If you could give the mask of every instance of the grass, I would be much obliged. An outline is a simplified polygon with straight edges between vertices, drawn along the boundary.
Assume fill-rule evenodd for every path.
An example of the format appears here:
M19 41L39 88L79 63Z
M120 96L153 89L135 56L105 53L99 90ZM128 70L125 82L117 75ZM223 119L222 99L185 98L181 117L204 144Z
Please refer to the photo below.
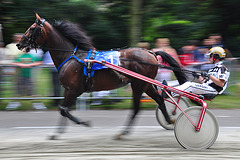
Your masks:
M208 107L210 108L214 108L229 109L235 109L240 108L239 103L240 105L240 100L238 96L226 95L220 95L210 102L206 102L208 103Z
M213 100L211 101L207 101L208 104L208 108L214 108L231 109L240 108L240 84L236 84L229 87L228 87L226 93L218 96ZM40 72L36 72L34 76L37 82L36 88L37 94L36 96L41 97L45 97L50 96L52 95L52 91L51 78L50 80L51 75L49 71L49 69L43 68ZM89 108L94 109L130 109L132 104L132 100L122 100L119 102L115 102L111 100L103 100L103 104L99 106L92 106ZM44 103L46 107L50 110L57 110L57 106L53 106L53 100L19 100L19 102L23 105L17 109L20 110L33 110L32 105L32 103L40 102ZM15 89L13 85L15 83L3 83L2 85L1 83L2 89L1 96L4 97L14 97ZM129 86L127 86L117 90L117 96L120 97L131 97L131 90ZM149 101L151 102L147 102L141 103L141 108L144 109L155 109L157 104L153 101ZM0 100L0 110L4 110L7 105L11 100ZM8 76L4 78L6 82L10 82L14 80L14 76ZM90 103L89 101L88 104Z
M213 108L230 109L235 109L240 108L240 84L236 84L232 86L227 88L226 93L218 96L213 100L211 102L207 102L209 107L209 108Z
M35 69L32 76L34 76L35 84L33 88L34 88L34 93L33 93L35 97L46 97L51 96L53 91L52 92L51 74L49 69L48 68L44 68L40 69L38 68L36 69ZM18 97L16 94L16 90L15 83L16 76L14 75L4 75L2 78L2 79L4 83L1 83L1 98ZM0 110L5 110L5 108L9 102L15 101L19 101L21 103L21 107L18 108L18 110L32 110L32 103L36 103L41 102L45 104L49 109L57 109L57 107L52 105L53 104L53 100L0 100ZM30 97L28 96L21 96L24 97Z
M240 108L240 84L236 84L229 87L227 89L225 93L224 91L224 94L218 96L214 99L211 101L206 101L208 105L208 108L212 108L231 109L236 109ZM122 100L121 102L114 104L109 104L111 105L105 104L100 105L102 106L91 106L92 109L130 109L131 107L132 101L130 100ZM141 103L141 108L144 109L155 109L157 104L153 101L149 102L147 102ZM124 90L126 93L126 89L121 89L122 93L120 95L122 94L124 97ZM129 97L131 93L132 92L128 92ZM191 104L194 105L196 104Z

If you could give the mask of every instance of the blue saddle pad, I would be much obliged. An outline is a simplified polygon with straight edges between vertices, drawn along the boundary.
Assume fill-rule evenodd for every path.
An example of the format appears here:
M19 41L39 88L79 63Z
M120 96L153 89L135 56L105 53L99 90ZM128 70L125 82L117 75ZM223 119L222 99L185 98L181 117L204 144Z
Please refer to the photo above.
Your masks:
M119 59L119 57L120 55L118 51L97 51L95 55L95 58L94 59L98 61L103 61L103 60L115 65L118 65ZM94 63L91 69L92 70L91 74L91 78L94 74L94 71L97 70L108 68L103 65L96 63ZM91 54L91 51L89 51L89 53L87 57L86 58L86 59L90 59L89 58ZM86 68L85 66L84 73L86 75L87 75Z

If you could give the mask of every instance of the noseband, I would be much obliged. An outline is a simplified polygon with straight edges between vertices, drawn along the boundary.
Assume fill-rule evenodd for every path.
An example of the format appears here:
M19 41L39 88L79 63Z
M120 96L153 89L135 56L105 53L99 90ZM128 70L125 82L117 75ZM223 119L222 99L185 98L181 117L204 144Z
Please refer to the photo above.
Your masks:
M45 21L45 19L44 19L41 21L36 20L35 22L37 25L37 27L33 28L34 27L30 28L29 35L30 35L29 37L24 34L23 35L24 39L26 40L30 47L31 48L37 48L36 39L41 32L41 34L44 39L43 32L43 25Z

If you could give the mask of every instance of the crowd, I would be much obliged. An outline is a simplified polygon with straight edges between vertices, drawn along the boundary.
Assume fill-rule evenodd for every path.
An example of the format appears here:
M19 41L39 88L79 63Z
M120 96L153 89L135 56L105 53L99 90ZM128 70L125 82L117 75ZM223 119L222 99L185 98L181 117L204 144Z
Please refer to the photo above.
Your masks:
M16 33L13 37L13 42L5 46L1 41L0 46L0 65L7 65L9 66L0 67L0 82L2 82L2 72L7 72L13 77L16 88L15 92L16 96L31 96L38 95L36 87L37 78L41 71L41 67L37 66L44 65L51 66L51 75L53 92L53 96L58 97L62 96L61 89L57 74L58 74L56 68L55 68L50 55L48 51L46 52L40 49L34 49L27 53L17 49L16 45L22 35ZM155 40L154 47L150 48L150 43L146 42L139 42L138 47L150 50L154 52L161 51L167 52L169 54L178 62L181 67L198 64L209 64L209 58L207 54L210 48L217 46L224 48L226 52L226 58L232 57L230 51L224 46L221 34L211 34L205 39L201 41L197 40L190 40L185 43L187 44L178 49L174 49L171 45L169 38L158 38ZM167 69L159 68L158 74L156 79L160 81L166 80L168 81L172 80L172 72ZM95 97L101 97L110 94L110 92L97 92L92 94ZM59 100L54 100L55 106L59 105ZM161 63L161 57L157 57L160 63ZM0 84L0 91L2 89ZM167 63L162 65L168 65Z
M178 89L189 92L197 94L208 99L212 99L218 95L223 93L227 86L230 73L223 63L225 58L231 58L232 56L230 52L224 45L222 40L222 36L219 34L211 34L208 38L204 39L201 44L198 40L189 40L186 45L181 47L177 52L170 44L170 40L167 38L157 38L155 41L155 48L151 49L153 52L162 51L166 52L176 60L179 64L182 67L190 65L192 66L201 66L196 69L203 71L200 73L196 72L192 72L192 76L197 79L197 82L190 81L186 81L180 85L176 82L173 86L174 86ZM167 85L170 80L172 80L172 75L171 71L163 68L159 68L158 73L156 79L162 82L162 84ZM137 44L142 48L146 49L146 46L151 46L146 43L144 48L142 43ZM162 62L161 57L157 57L160 64L165 65L169 65ZM166 98L166 93L162 91L162 96ZM174 93L169 93L173 96L177 95Z
M29 96L39 96L37 89L37 84L39 76L41 73L42 67L37 67L44 65L49 67L52 75L51 80L52 78L52 85L53 87L52 96L58 97L62 96L61 93L61 87L58 78L57 71L47 50L46 54L42 49L33 49L28 52L24 52L18 49L16 45L19 41L22 36L19 32L13 35L13 42L5 46L1 42L0 55L0 65L3 67L0 67L1 76L0 77L0 82L3 82L3 76L10 75L12 80L12 84L16 90L12 93L16 96L14 97ZM9 102L6 109L15 109L21 106L20 102L12 101L14 102ZM36 102L38 103L33 103L33 108L38 109L46 109L43 103ZM56 106L59 104L59 100L56 99L53 105Z
M231 58L232 56L231 52L225 47L223 43L223 39L221 34L216 33L214 34L210 34L207 38L202 40L203 41L197 40L188 40L185 45L178 49L174 49L171 45L169 38L159 38L155 39L155 42L152 49L150 46L151 46L149 42L139 42L137 45L138 47L150 50L154 52L158 51L162 51L166 52L172 56L179 64L182 67L186 67L191 66L198 67L197 70L208 70L211 65L209 67L209 56L207 56L208 51L213 47L219 46L220 47L224 48L224 49L226 53L226 57L224 58ZM161 81L165 80L169 81L172 80L172 71L163 68L159 68L158 74L156 78L157 80ZM161 61L161 57L157 57L160 63L162 64ZM162 65L166 65L168 64L164 64Z

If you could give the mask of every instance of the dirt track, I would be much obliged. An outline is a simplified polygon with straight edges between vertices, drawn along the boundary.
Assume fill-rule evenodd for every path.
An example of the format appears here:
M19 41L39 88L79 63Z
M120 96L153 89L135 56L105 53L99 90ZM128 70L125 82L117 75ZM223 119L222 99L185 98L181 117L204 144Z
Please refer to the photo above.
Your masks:
M210 149L202 151L191 151L182 148L177 142L172 131L167 131L163 129L135 127L133 134L122 140L113 140L113 136L120 128L97 128L87 129L74 127L70 127L65 135L61 136L59 140L47 140L48 134L53 129L13 129L6 131L0 133L1 146L0 147L0 160L33 160L37 159L46 160L59 160L63 159L70 160L74 159L79 160L79 159L90 160L115 160L138 159L142 160L173 159L239 159L240 155L239 148L240 150L240 137L239 133L240 129L227 128L223 128L220 130L220 134L215 144Z
M80 127L72 124L67 130L67 133L63 134L58 140L48 140L49 135L52 135L54 126L36 127L20 127L0 128L0 159L3 160L69 160L116 160L130 160L135 159L142 160L177 159L225 159L239 159L240 155L239 148L240 150L240 127L220 127L219 137L213 146L209 149L201 151L194 151L183 149L178 143L175 138L173 131L168 131L158 126L143 126L139 125L133 128L133 133L122 140L114 140L113 136L121 130L121 126L114 127L112 126L97 126L90 128ZM141 115L144 121L144 116L147 117L146 115Z

